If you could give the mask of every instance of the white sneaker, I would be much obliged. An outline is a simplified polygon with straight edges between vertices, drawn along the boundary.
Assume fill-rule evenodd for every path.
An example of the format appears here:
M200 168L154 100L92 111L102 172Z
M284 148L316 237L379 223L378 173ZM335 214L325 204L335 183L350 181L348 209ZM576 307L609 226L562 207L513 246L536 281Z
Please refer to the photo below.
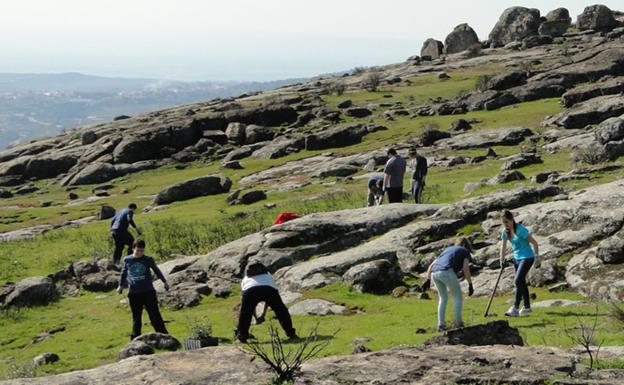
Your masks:
M527 314L532 313L532 309L530 307L528 308L524 307L520 310L519 315L523 315Z
M514 317L518 317L520 314L517 308L513 307L508 308L510 309L505 313L505 316Z

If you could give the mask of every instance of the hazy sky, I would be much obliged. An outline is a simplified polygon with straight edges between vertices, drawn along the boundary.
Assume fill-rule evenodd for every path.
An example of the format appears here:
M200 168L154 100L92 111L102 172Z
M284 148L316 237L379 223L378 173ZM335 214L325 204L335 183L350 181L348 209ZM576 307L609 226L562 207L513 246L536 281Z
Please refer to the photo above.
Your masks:
M305 76L350 69L356 66L386 64L401 61L419 52L423 40L431 36L442 41L457 23L469 22L482 40L486 38L502 11L509 6L518 5L539 8L543 14L554 8L562 6L568 8L574 21L584 7L593 3L577 0L564 1L536 0L509 1L461 0L450 1L384 0L47 0L3 0L0 9L0 72L64 72L73 71L99 75L162 78L185 80L266 80ZM623 0L606 0L601 3L615 9L624 9Z

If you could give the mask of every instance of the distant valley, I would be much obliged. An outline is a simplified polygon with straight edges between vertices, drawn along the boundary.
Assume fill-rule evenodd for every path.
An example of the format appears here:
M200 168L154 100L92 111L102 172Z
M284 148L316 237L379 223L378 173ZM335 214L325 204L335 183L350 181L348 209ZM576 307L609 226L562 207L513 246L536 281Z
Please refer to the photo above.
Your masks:
M213 81L199 82L184 82L153 79L115 78L87 75L76 73L46 74L20 74L0 73L0 148L4 148L18 142L38 137L57 134L64 129L82 125L106 122L120 115L131 115L182 104L197 102L214 98L236 96L250 92L267 90L305 80L303 79L292 79L262 82Z

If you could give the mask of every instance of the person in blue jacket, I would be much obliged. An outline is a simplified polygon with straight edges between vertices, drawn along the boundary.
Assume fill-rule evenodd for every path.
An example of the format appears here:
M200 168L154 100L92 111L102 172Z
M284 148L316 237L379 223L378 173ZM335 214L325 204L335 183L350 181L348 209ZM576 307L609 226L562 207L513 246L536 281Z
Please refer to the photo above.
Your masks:
M142 317L143 308L147 311L151 323L155 331L161 333L168 334L162 317L159 310L157 296L152 281L153 280L151 272L153 271L156 275L164 284L165 290L169 290L169 286L165 278L152 257L144 255L145 243L143 240L136 240L133 245L133 254L126 256L123 261L123 266L121 272L120 282L117 290L120 295L123 291L124 286L128 288L128 299L132 313L133 321L131 340L140 335L141 335Z
M502 243L500 251L500 262L503 267L505 263L505 255L508 241L511 245L513 250L513 259L515 274L514 285L515 283L515 298L514 303L504 315L514 317L531 313L530 299L528 286L526 279L529 272L539 255L539 247L537 242L526 227L521 224L516 223L513 215L510 211L504 210L502 217L503 228L501 234ZM523 302L523 308L519 311L519 304Z
M113 261L115 264L119 264L123 252L124 246L128 249L127 254L131 254L132 246L134 242L134 238L128 230L130 226L134 227L139 235L141 235L141 231L134 222L133 217L138 205L131 203L128 207L123 209L116 213L111 222L111 226L110 231L115 244L115 248L114 252Z

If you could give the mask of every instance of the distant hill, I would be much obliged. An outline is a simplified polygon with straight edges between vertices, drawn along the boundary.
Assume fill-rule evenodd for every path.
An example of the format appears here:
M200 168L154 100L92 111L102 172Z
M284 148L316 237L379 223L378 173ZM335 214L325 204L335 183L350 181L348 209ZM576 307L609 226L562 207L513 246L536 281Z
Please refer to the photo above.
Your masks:
M116 78L88 75L76 73L42 74L24 74L0 73L0 149L16 142L41 136L57 134L63 129L82 125L109 121L117 115L132 115L148 111L221 97L237 96L249 92L268 90L303 80L304 79L291 79L263 82L210 81L202 82L184 82L158 79Z

